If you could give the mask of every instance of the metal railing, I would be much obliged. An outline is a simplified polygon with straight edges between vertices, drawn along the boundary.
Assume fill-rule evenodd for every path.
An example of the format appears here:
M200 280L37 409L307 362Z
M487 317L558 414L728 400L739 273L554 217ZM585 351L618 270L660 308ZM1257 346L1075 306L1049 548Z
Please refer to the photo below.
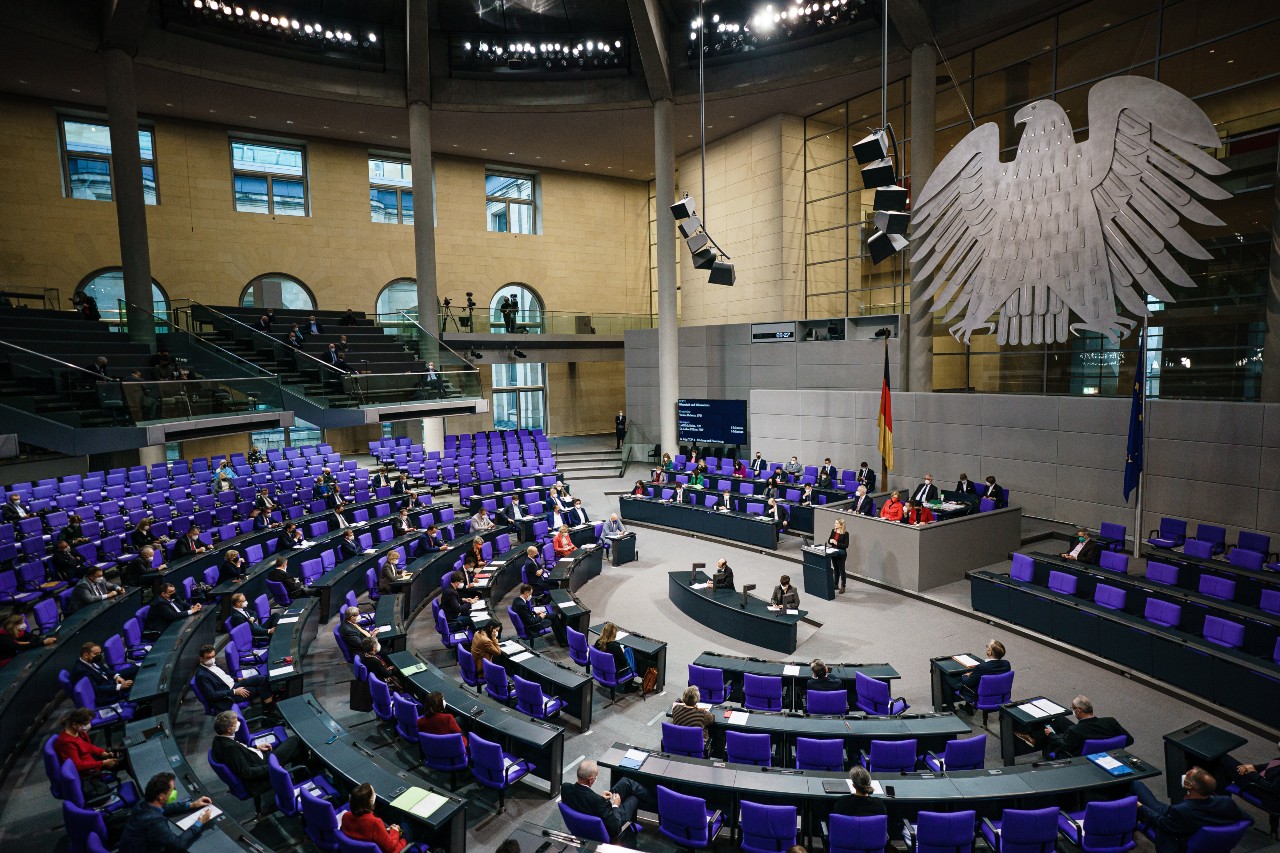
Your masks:
M473 312L455 307L440 317L441 333L453 332L462 333L471 332L496 334L578 334L619 335L628 330L657 327L656 315L646 314L563 312L536 310L515 312L510 322L496 310L491 311L477 310ZM399 325L401 315L411 317L416 324L416 308L374 315L375 324L385 326Z
M261 366L230 351L219 347L145 308L119 300L119 312L122 317L148 318L155 328L157 353L163 348L170 352L172 372L180 374L185 372L204 374L194 378L208 378L216 375L225 378L275 378L273 374ZM120 332L128 334L128 319L120 324ZM152 379L161 378L153 373Z

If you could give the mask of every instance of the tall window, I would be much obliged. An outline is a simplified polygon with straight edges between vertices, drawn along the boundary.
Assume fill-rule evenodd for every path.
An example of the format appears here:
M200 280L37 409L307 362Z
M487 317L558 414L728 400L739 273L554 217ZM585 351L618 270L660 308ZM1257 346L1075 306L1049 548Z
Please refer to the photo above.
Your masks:
M231 145L235 206L237 211L288 216L307 216L307 205L305 170L305 150L299 146L276 145L232 139Z
M265 274L255 278L246 285L241 295L240 304L243 307L275 308L311 311L316 309L316 303L314 297L308 288L301 282L289 276L278 274Z
M111 156L109 129L107 123L65 117L60 119L60 138L62 151L64 183L64 194L71 198L109 201L113 200ZM154 132L150 129L139 129L139 142L142 165L145 204L158 204L154 142Z
M95 300L102 318L109 322L119 322L120 302L125 298L122 269L114 267L96 271L84 279L76 289L76 293L85 293ZM158 316L167 317L169 300L162 288L153 279L152 286L153 306L144 306Z
M369 166L371 221L377 223L412 224L414 214L412 184L412 168L408 160L369 157Z
M492 364L492 409L495 429L545 429L545 366L540 363L517 362L512 364Z
M379 292L375 307L378 323L392 323L403 322L403 318L398 315L401 310L416 318L418 301L415 278L402 278L391 281Z
M536 226L535 203L535 176L486 171L486 205L488 230L494 232L506 232L522 234L534 234Z
M478 330L493 333L501 333L508 331L507 316L502 313L502 307L511 297L515 297L517 310L514 318L514 331L524 333L542 333L546 331L544 325L544 307L541 299L531 288L519 283L510 283L500 287L491 300L489 329Z

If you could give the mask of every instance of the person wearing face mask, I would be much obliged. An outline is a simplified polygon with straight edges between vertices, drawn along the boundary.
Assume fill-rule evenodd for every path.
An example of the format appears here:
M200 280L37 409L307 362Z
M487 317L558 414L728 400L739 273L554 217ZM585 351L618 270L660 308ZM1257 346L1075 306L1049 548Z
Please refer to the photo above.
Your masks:
M1140 827L1155 829L1155 845L1157 853L1179 853L1185 849L1187 839L1202 827L1230 825L1247 818L1230 796L1215 795L1216 783L1212 775L1203 768L1193 767L1182 778L1182 787L1185 795L1183 800L1174 804L1167 804L1160 801L1145 783L1134 781L1132 791L1139 801L1138 816Z
M56 643L55 638L51 637L41 639L33 636L28 632L29 628L25 618L18 614L12 614L5 620L3 629L0 633L0 666L7 664L20 652L35 650Z
M82 644L80 656L72 667L71 678L72 684L76 683L82 678L88 678L94 691L96 701L101 705L110 705L127 699L129 690L133 684L132 677L137 671L137 665L132 665L114 673L105 666L102 647L97 643L91 641Z
M876 475L874 471L870 469L867 462L862 461L856 475L856 480L858 483L866 486L869 493L875 491Z
M212 801L209 797L171 801L175 793L175 775L169 771L154 775L146 784L142 801L129 812L118 846L119 853L171 853L188 850L213 818ZM170 819L194 809L203 809L193 824L180 833Z
M399 680L397 670L388 663L383 656L380 644L375 636L361 638L358 648L360 658L370 673L376 676L386 684L393 692L404 692L404 688Z
M160 588L158 596L151 603L146 626L148 632L161 633L172 623L200 612L202 605L198 603L190 606L176 595L176 589L172 583L164 583Z
M881 509L880 513L880 517L892 521L901 521L905 510L905 507L899 496L899 492L893 491Z
M229 549L224 556L223 562L219 563L217 581L220 584L234 581L238 582L245 580L244 561L236 549Z
M274 617L269 617L266 624L260 623L255 613L249 610L246 596L242 593L235 593L230 600L232 608L227 619L232 627L242 624L248 624L254 639L265 639L275 632Z
M274 699L270 691L267 677L254 671L251 675L236 679L223 670L217 664L215 647L211 644L205 644L199 650L199 665L195 676L197 686L210 706L219 711L230 711L235 703L256 699L260 699L266 709L274 713Z
M785 465L783 470L789 475L794 478L799 477L803 472L803 467L798 461L798 457L794 456Z
M86 800L94 801L110 795L112 787L101 777L104 770L114 770L123 767L124 761L116 752L104 749L92 743L89 735L94 715L92 709L80 708L74 710L63 718L60 730L52 746L60 764L67 760L71 760L81 779L82 792Z
M966 473L961 473L955 489L955 491L964 496L972 498L976 493L973 482L969 480Z
M940 493L938 488L934 484L931 474L926 474L923 483L912 492L912 500L924 503L932 503L940 500Z
M273 747L269 745L255 746L241 742L236 736L243 723L237 713L229 710L218 713L214 721L215 736L211 748L212 758L229 769L232 775L243 783L246 789L256 797L269 793L272 789L268 768L267 754L274 754L281 767L288 767L299 754L301 744L297 736L291 736Z
M69 614L89 605L101 601L112 600L123 594L123 589L118 585L105 580L102 568L91 566L87 571L84 577L74 587L66 609Z
M1071 551L1059 555L1061 558L1096 565L1100 562L1100 548L1087 529L1081 528L1077 532L1077 543Z

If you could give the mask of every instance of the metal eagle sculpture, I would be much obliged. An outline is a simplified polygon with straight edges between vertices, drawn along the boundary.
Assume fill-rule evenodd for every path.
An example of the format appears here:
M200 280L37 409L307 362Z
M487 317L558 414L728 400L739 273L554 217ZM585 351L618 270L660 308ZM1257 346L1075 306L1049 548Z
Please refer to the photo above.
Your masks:
M1088 93L1088 141L1076 144L1068 116L1056 102L1044 99L1022 107L1014 121L1025 125L1014 161L1001 162L998 125L988 122L969 133L939 164L913 204L912 262L922 264L916 277L933 276L924 294L938 311L950 303L943 321L964 315L949 331L966 344L975 331L995 332L1000 345L1060 343L1081 330L1102 334L1114 342L1128 335L1137 322L1119 314L1119 304L1139 318L1148 315L1142 291L1164 302L1176 301L1156 272L1175 285L1194 288L1193 281L1170 252L1170 247L1191 258L1209 259L1211 255L1180 226L1182 217L1207 226L1224 224L1197 200L1231 196L1205 176L1225 174L1227 167L1199 148L1221 145L1211 120L1189 98L1153 80L1125 75L1100 82Z

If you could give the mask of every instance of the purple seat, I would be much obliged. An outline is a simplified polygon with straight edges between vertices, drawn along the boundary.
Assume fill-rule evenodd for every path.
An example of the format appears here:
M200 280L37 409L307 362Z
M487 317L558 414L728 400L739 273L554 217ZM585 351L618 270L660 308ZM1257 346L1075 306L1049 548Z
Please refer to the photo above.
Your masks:
M1234 600L1236 585L1232 580L1208 574L1203 574L1200 579L1198 589L1201 594L1228 601Z
M819 690L817 691L808 691L806 695L807 712L812 715L844 715L848 709L847 690L835 690L827 691Z
M925 757L925 763L928 768L937 772L982 769L985 763L985 755L987 735L982 734L964 739L955 739L948 741L941 757L929 750Z
M1183 552L1186 556L1198 559L1210 559L1213 553L1213 546L1211 542L1203 541L1196 539L1187 539L1183 547Z
M893 773L914 771L918 761L917 742L915 738L902 740L871 740L869 751L861 752L861 763L872 773Z
M688 681L689 685L698 687L703 700L711 704L720 704L726 700L728 691L723 669L704 667L693 664L688 664Z
M1053 591L1066 595L1074 596L1076 593L1078 581L1076 576L1065 572L1054 571L1050 571L1048 582L1048 588Z
M1270 536L1259 533L1241 530L1239 534L1236 546L1233 550L1240 549L1256 552L1265 556L1270 552Z
M1197 527L1194 541L1209 544L1211 554L1219 554L1224 552L1226 547L1225 541L1226 531L1224 527L1199 523ZM1194 540L1187 540L1189 544Z
M1129 557L1128 555L1120 552L1106 551L1101 551L1099 557L1099 566L1104 569L1110 570L1118 573L1127 574Z
M999 821L983 818L981 832L989 847L996 853L1054 853L1058 832L1059 810L1056 806L1033 810L1005 809Z
M972 853L976 813L972 810L947 813L921 811L910 838L904 838L908 843L908 850L917 853Z
M1013 579L1028 583L1033 582L1034 576L1034 561L1029 555L1021 553L1015 553L1012 557L1012 563L1010 575Z
M1203 633L1205 640L1219 646L1236 649L1242 647L1244 636L1244 625L1214 616L1208 614L1205 618Z
M744 800L740 802L741 810L740 826L741 836L740 848L749 853L772 853L789 849L796 844L797 830L797 808L793 805L763 805Z
M1146 573L1146 578L1150 581L1172 586L1177 586L1179 577L1179 568L1165 563L1154 561L1148 561Z
M702 849L710 846L722 826L721 812L709 810L705 799L679 793L659 785L656 790L660 820L658 829L661 834L677 844L682 849Z
M843 740L838 738L816 738L796 737L795 768L802 770L813 770L839 773L843 771L845 765Z
M1100 545L1110 550L1116 551L1123 550L1126 542L1127 529L1125 525L1108 522L1101 522L1098 540Z
M772 758L772 743L770 735L766 733L747 733L730 730L725 733L726 755L728 763L746 764L765 767L770 766Z
M698 758L706 757L707 749L705 741L704 730L701 726L682 726L667 722L662 723L660 747L663 752Z
M515 689L517 699L516 708L518 712L540 719L545 719L556 716L565 705L565 701L557 697L548 697L544 695L540 684L536 682L527 680L518 675L514 675Z
M1095 586L1094 603L1101 607L1112 610L1120 611L1124 609L1127 596L1126 590L1100 583Z
M1149 597L1144 610L1144 618L1151 623L1165 627L1177 628L1181 618L1181 607L1172 603Z
M983 723L985 728L989 712L997 710L1004 704L1008 703L1011 699L1014 671L1010 670L1004 673L983 675L979 678L974 701L975 708L983 712Z
M1147 542L1155 547L1174 548L1181 546L1186 541L1187 521L1165 517L1161 519L1159 530L1153 530Z
M1081 755L1091 755L1102 752L1108 752L1125 748L1133 744L1133 737L1127 733L1106 738L1084 740L1081 750Z
M745 673L743 688L744 696L743 707L751 710L772 711L780 711L782 707L783 690L781 677L755 675L751 673Z
M1265 612L1273 614L1280 614L1280 590L1270 589L1265 589L1261 591L1258 607Z
M1130 796L1112 801L1096 801L1088 803L1083 810L1070 812L1061 811L1058 816L1058 828L1060 833L1087 853L1126 853L1137 845L1133 837L1137 819L1137 796Z
M898 715L903 713L910 707L904 698L892 698L889 683L870 677L859 671L855 673L855 706L870 715Z
M1236 547L1228 553L1228 562L1233 565L1252 570L1259 571L1262 569L1265 558L1263 553L1257 552Z
M535 765L503 751L500 745L486 740L474 732L469 737L472 761L472 771L476 782L486 787L498 790L500 795L499 808L500 812L505 810L505 789L534 769Z

